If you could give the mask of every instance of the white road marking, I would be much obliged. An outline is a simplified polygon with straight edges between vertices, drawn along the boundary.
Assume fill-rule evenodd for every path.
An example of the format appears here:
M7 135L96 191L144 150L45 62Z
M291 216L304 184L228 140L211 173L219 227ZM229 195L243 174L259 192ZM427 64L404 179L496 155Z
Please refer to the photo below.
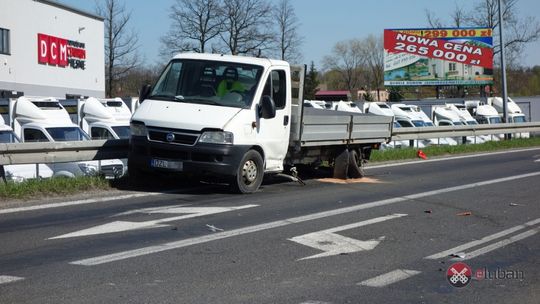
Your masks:
M373 287L383 287L411 277L421 273L421 271L414 270L400 269L395 270L361 282L356 284L359 285Z
M48 239L56 239L78 237L127 231L132 230L154 228L168 226L162 224L166 222L177 221L185 219L199 217L213 214L249 208L259 206L251 204L235 207L187 207L171 206L158 208L154 208L148 213L159 213L172 214L176 213L185 215L141 222L117 221L97 226L50 238ZM137 211L146 210L144 209L138 209Z
M444 161L462 159L481 157L495 155L523 152L531 151L540 150L540 148L525 148L527 149L507 150L496 152L492 152L476 154L469 155L453 156L449 157L432 159L424 160L418 160L403 162L394 163L378 165L368 165L365 167L366 169L377 168L382 168L399 166L408 165L423 164L427 163Z
M24 280L24 278L20 277L13 276L1 275L0 276L0 284L5 284L22 280Z
M503 247L526 238L534 235L538 233L539 229L531 229L519 234L497 242L465 254L465 258L454 258L450 260L468 260L492 251Z
M337 255L347 253L351 253L370 250L374 249L384 238L384 236L379 238L366 241L362 241L336 234L338 232L356 228L367 225L381 222L400 217L406 216L406 214L394 214L385 216L333 228L319 231L298 236L288 239L291 241L323 251L322 253L302 258L297 261L303 260Z
M122 195L114 197L107 197L88 199L72 201L39 205L23 207L12 208L0 210L0 214L6 214L19 212L30 211L45 209L64 207L71 206L87 204L103 202L135 198L151 196L159 195L165 192L148 192L146 193L141 193Z
M540 175L540 171L531 173L524 174L479 182L475 183L429 191L406 196L393 198L347 207L315 213L306 215L242 228L216 233L210 235L171 242L159 245L150 246L96 257L79 260L71 262L71 264L90 266L102 264L156 253L165 251L213 241L261 231L328 217L357 211L416 199L451 192L504 182L514 180L532 177Z
M520 230L533 226L540 223L540 218L533 220L525 223L499 232L485 237L479 240L472 241L464 244L441 252L425 257L425 259L438 259L450 256L451 254L463 251L494 240L513 233Z

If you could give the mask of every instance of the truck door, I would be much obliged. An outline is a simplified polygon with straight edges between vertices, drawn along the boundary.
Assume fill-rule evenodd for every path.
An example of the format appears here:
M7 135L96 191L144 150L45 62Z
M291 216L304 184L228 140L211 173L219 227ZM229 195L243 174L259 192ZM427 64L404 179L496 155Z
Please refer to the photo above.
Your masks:
M290 81L289 83L285 69L272 69L266 80L262 96L267 95L272 98L276 106L276 117L269 119L259 119L259 125L257 137L258 141L262 146L265 152L266 172L277 171L283 170L283 162L287 152L289 141L290 131L291 105L290 107L291 98Z

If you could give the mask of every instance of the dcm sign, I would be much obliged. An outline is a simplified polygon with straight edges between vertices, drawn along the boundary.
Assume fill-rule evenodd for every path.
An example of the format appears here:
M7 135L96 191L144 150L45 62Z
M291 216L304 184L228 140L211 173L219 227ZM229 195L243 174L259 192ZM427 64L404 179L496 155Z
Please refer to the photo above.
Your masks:
M84 43L69 40L44 34L38 34L38 63L43 64L47 64L53 66L65 67L69 65L71 68L84 70L85 68L86 52Z

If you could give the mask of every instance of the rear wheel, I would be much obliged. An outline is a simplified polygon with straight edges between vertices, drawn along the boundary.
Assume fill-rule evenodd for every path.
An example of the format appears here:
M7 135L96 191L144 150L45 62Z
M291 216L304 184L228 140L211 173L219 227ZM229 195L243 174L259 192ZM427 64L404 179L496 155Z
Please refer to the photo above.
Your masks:
M350 155L347 149L344 149L334 160L333 177L337 179L347 179L348 173Z
M362 178L364 175L363 161L360 153L356 150L350 150L349 153L348 178Z
M231 189L235 192L244 194L253 193L258 189L262 182L264 174L263 161L262 157L259 152L253 150L249 150L244 156L240 162L239 166L236 172L236 176L234 176L231 182Z

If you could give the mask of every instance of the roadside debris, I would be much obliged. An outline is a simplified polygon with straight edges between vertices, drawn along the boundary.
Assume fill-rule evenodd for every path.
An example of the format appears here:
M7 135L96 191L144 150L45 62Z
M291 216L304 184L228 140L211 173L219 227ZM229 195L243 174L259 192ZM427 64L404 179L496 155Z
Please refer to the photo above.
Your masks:
M510 203L509 206L523 206L525 205L514 203Z
M425 213L431 214L432 212L432 210L430 209L428 210L424 210L424 214Z
M223 229L219 228L216 227L212 225L206 224L206 227L212 232L220 232L224 231Z
M427 158L427 156L422 150L418 150L417 155L418 157L423 159L426 160Z
M468 211L459 213L455 214L458 216L468 216L472 215L472 212Z
M455 257L457 258L464 259L466 257L466 253L464 252L457 252L459 253L454 253L450 254L451 257Z

